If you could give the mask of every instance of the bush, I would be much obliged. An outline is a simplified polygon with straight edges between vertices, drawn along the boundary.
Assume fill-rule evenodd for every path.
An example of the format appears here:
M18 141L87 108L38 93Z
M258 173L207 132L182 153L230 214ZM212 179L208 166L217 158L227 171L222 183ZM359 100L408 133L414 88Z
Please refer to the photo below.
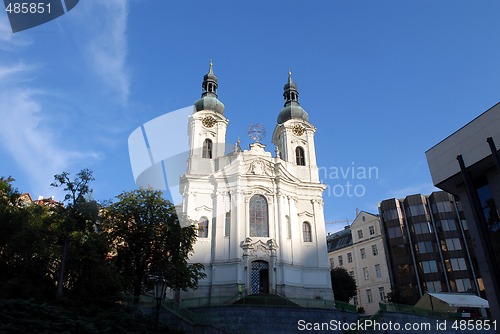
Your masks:
M144 315L133 309L117 305L108 308L88 307L62 307L57 305L43 304L38 304L30 300L10 300L0 299L0 333L80 333L85 334L106 333L155 333L155 321L150 317ZM160 322L158 332L165 333L182 333L177 331L173 331Z

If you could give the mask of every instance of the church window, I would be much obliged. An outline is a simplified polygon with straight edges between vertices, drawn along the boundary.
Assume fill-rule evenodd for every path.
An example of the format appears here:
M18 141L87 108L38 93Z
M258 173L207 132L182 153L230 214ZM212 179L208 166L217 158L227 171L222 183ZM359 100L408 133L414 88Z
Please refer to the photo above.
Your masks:
M208 236L208 224L209 222L207 217L201 217L199 221L198 228L198 237L201 238L207 238Z
M231 211L227 211L225 217L225 236L228 237L230 236L230 232L231 218Z
M304 222L303 225L303 241L306 242L312 242L311 227L310 223L308 222Z
M213 144L211 140L209 139L205 139L203 146L203 150L202 157L205 158L212 159L212 150Z
M290 239L291 239L291 233L292 235L291 229L292 231L291 226L291 222L289 217L287 216L286 215L286 220L287 234L287 238Z
M295 151L296 151L296 164L301 166L305 166L305 161L304 150L301 146L297 147Z
M249 206L250 230L250 236L255 237L269 237L268 211L268 206L267 201L265 197L261 195L254 195L250 200Z

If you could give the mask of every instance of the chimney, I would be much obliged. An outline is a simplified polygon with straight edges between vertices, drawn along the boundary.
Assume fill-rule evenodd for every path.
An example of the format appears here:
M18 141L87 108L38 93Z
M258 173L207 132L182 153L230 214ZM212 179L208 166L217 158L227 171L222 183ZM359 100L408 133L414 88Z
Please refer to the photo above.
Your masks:
M359 209L357 207L356 210L356 216L354 217L357 217L359 213Z

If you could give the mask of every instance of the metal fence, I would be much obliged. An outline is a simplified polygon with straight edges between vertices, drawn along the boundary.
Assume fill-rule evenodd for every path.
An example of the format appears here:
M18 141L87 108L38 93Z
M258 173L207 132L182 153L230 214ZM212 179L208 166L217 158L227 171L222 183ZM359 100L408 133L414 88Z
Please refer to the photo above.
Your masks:
M380 303L378 308L382 311L403 313L412 314L437 318L451 320L456 319L461 317L461 313L445 312L440 312L426 309L418 308L413 306L401 304L389 303Z

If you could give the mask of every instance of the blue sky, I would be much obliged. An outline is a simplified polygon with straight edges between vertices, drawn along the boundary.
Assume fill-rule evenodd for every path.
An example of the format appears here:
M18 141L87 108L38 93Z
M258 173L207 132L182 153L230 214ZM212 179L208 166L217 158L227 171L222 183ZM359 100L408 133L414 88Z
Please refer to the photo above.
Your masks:
M50 186L55 173L89 168L95 172L94 197L99 200L112 198L121 192L135 188L128 155L127 138L135 128L164 113L190 105L200 97L202 77L207 72L210 59L214 59L214 70L219 79L219 97L226 107L225 115L230 120L226 141L235 142L239 136L245 149L252 140L246 134L249 124L258 122L266 127L268 134L264 141L269 151L274 152L270 138L283 102L282 94L289 66L299 87L300 101L316 128L317 160L329 189L325 195L325 216L328 221L353 219L356 208L374 213L380 200L421 192L430 193L433 188L424 152L500 100L500 27L498 23L499 2L491 0L404 0L231 1L85 0L58 20L12 35L5 13L0 14L0 175L15 177L18 189L36 196L61 195ZM378 170L366 179L331 173L354 168ZM347 194L347 183L357 187L359 196ZM328 224L327 231L341 228L343 224Z

